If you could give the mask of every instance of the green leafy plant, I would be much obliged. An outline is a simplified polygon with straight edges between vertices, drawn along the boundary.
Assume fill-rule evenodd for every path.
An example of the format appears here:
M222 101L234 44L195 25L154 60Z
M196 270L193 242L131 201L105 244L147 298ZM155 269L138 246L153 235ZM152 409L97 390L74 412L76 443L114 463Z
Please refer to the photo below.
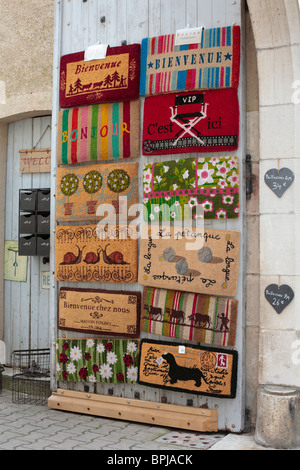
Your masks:
M74 174L69 173L63 176L61 180L60 187L63 194L69 199L70 196L74 195L78 188L79 182L79 181L78 177Z
M124 170L118 169L117 170L113 170L108 176L107 183L108 188L113 192L118 194L124 192L130 185L130 178L128 174Z
M97 170L92 170L86 174L83 181L83 185L84 189L88 194L92 195L96 193L101 189L103 182L100 172L96 171Z

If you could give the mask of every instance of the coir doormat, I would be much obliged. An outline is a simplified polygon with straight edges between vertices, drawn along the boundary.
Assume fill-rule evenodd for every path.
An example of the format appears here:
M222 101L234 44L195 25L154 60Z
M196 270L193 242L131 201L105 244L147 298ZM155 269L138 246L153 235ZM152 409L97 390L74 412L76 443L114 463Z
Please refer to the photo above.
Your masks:
M137 238L133 238L132 228L128 226L111 226L102 228L97 225L90 225L72 226L60 225L56 227L55 240L55 252L56 278L58 281L79 282L99 282L132 283L137 281L137 264L138 242Z
M233 297L236 295L239 271L240 232L227 230L193 228L187 228L183 230L179 227L160 228L152 225L151 228L143 227L141 237L139 267L139 283L144 286L183 291L202 294Z
M67 330L108 335L116 335L135 338L139 336L140 309L141 303L141 296L140 292L129 292L87 289L75 289L64 287L60 289L58 308L58 329Z
M201 43L187 45L175 46L175 34L142 39L141 51L140 95L149 95L189 90L217 88L236 88L239 83L240 57L240 26L230 26L210 29L203 29Z
M238 301L234 299L215 297L177 291L145 287L143 293L141 315L141 330L150 333L178 339L194 341L213 345L235 347L238 306Z
M117 383L132 384L137 382L138 366L138 341L123 339L101 339L97 338L79 339L59 339L57 341L57 355L56 359L57 369L57 381L99 383Z
M56 221L74 221L95 220L98 206L103 205L112 205L112 212L116 215L121 213L127 217L127 213L131 205L138 203L138 163L132 162L121 164L113 164L75 165L71 167L58 167L57 172L56 205Z
M122 102L99 104L77 108L66 109L59 111L58 116L57 145L57 163L66 165L71 164L131 158L132 157L139 157L140 117L140 104L139 100L128 102Z
M65 55L61 57L60 66L60 107L64 108L104 102L111 102L133 100L137 99L139 95L140 65L140 44L134 44L130 45L113 47L107 47L106 59L87 61L83 60L85 55L84 51Z
M210 396L222 398L235 398L236 392L237 370L237 363L238 355L236 351L225 350L201 346L188 346L177 343L171 343L143 339L140 344L139 373L138 383L160 388Z
M239 165L238 158L234 156L221 157L184 159L145 164L143 171L143 188L144 220L151 221L189 220L198 218L211 219L233 219L239 217Z
M143 137L142 143L143 155L173 154L190 152L229 151L237 149L239 137L239 107L237 89L225 89L221 90L212 90L204 92L195 92L176 94L171 94L147 97L144 104Z

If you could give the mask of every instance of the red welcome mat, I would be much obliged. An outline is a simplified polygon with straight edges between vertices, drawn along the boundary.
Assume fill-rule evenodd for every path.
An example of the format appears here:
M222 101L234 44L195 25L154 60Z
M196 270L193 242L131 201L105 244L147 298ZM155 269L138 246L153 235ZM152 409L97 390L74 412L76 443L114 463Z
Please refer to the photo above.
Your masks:
M171 390L223 398L235 398L236 394L237 370L238 352L229 350L202 346L186 345L143 339L140 345L139 370L138 383L154 387Z
M237 149L239 137L239 106L237 89L212 90L211 91L162 95L145 98L143 126L143 141L142 145L143 155L175 154L193 152L228 151Z
M143 293L141 316L141 330L153 334L174 338L221 346L227 346L231 347L235 345L238 308L238 301L234 299L201 295L200 294L145 287Z
M140 115L140 104L139 100L128 102L122 102L99 104L77 108L67 109L58 112L57 147L57 163L66 165L79 163L103 161L121 159L126 159L132 157L139 157Z
M112 47L107 48L106 58L97 60L84 61L84 51L65 55L61 57L60 66L60 107L65 108L96 103L134 100L139 97L140 61L140 44L133 44L124 46Z
M140 95L149 95L189 90L217 88L237 88L239 83L240 57L240 26L232 26L209 29L203 29L201 43L195 44L175 46L175 34L166 35L143 39L141 46L141 62Z

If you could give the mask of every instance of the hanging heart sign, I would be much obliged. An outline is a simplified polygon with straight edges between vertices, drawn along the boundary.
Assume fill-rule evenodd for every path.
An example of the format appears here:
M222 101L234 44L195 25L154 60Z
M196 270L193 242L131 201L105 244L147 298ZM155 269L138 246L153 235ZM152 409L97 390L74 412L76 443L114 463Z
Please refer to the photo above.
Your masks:
M294 297L294 293L292 289L287 285L283 285L279 287L275 284L270 284L272 285L267 286L265 290L265 298L272 306L278 314L281 314L284 309L291 303Z
M294 180L294 174L289 168L283 168L279 170L275 169L268 170L265 175L265 182L270 189L277 195L277 197L281 198L285 192L292 184Z

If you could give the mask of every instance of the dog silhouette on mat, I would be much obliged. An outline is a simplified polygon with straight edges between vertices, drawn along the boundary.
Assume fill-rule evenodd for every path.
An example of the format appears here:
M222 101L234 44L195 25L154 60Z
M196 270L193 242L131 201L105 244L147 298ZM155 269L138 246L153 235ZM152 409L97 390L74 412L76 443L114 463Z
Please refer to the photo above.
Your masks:
M200 387L202 379L209 385L200 369L195 367L191 368L178 365L172 353L165 353L161 356L169 365L169 369L168 374L170 378L170 383L172 384L177 383L178 380L184 381L195 380L195 386Z

